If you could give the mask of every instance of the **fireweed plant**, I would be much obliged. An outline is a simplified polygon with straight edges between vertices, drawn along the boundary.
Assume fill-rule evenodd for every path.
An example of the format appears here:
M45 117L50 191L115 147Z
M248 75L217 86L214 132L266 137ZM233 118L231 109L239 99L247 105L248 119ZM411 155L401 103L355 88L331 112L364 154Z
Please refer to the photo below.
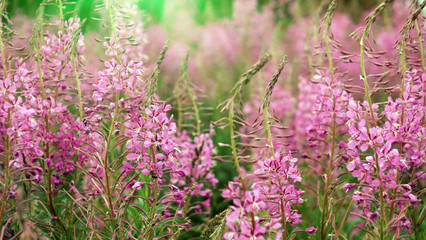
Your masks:
M242 17L245 12L265 21L265 29L273 28L273 10L267 7L266 15L256 11L252 0L247 8L239 0L235 13L240 32L211 25L208 29L226 34L228 48L244 41L244 63L258 61L241 75L225 101L216 108L223 115L211 121L214 111L192 78L193 62L201 55L211 56L217 50L205 44L200 44L201 54L192 48L181 62L180 73L173 76L175 87L166 102L158 94L162 70L168 68L171 43L164 41L162 50L155 56L146 56L146 44L157 37L146 33L141 12L132 1L99 0L95 10L103 32L98 40L101 51L96 57L101 64L88 61L87 51L94 54L93 49L86 49L87 36L82 34L84 23L72 10L75 3L63 0L44 0L38 9L25 43L16 35L12 21L8 17L6 0L0 3L1 18L0 35L0 239L321 239L426 239L425 173L426 147L426 80L423 44L425 29L422 13L426 2L384 0L368 14L363 24L352 34L354 41L339 42L334 35L342 24L335 10L340 1L334 0L321 4L314 19L304 19L313 26L305 29L296 22L287 29L298 33L298 68L292 65L291 53L282 58L269 46L261 47L261 33L251 33L253 22ZM235 178L225 184L214 173L220 171L221 160L235 164ZM227 186L218 192L230 205L220 213L211 212L217 184ZM237 67L235 54L225 54L225 59L214 59ZM225 131L230 141L214 142L215 136ZM217 149L228 148L230 155L219 155ZM260 54L260 49L270 49L271 54ZM390 22L389 15L399 24L378 24ZM290 82L294 73L298 83ZM51 16L52 8L58 14Z

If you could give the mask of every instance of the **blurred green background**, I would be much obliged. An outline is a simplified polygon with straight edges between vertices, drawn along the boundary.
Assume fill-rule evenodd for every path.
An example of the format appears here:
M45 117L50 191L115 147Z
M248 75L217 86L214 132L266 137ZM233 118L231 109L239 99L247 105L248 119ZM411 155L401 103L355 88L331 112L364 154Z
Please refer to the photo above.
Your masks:
M159 23L167 20L167 16L164 16L165 8L172 3L181 2L189 2L186 6L191 5L193 8L193 19L197 22L201 24L223 18L232 18L233 12L233 4L234 0L138 0L133 2L137 4L139 8L145 12L148 17L148 23ZM289 8L293 2L296 9L294 12L303 16L308 16L314 12L322 2L326 3L329 1L319 0L258 0L257 5L259 12L265 4L273 4L276 17L276 21L289 21L292 17L289 12ZM95 5L103 1L98 0L76 0L74 4L66 4L65 13L72 13L76 11L81 19L87 19L86 29L96 25L96 21L90 19L96 16ZM349 13L354 21L358 21L361 17L360 14L376 5L380 0L340 0L337 11ZM35 15L37 9L43 0L8 0L7 11L10 17L22 13L31 17ZM57 11L54 6L48 6L46 12L54 13ZM117 2L123 2L127 0L121 0ZM175 12L181 9L174 9Z

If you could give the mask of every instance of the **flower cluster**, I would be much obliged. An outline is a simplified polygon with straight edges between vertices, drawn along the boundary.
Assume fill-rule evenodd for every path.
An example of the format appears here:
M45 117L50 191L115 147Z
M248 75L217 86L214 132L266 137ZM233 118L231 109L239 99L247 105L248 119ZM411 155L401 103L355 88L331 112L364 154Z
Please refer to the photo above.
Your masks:
M282 239L285 234L286 228L286 224L296 225L301 223L301 216L293 206L303 202L302 196L303 192L294 185L302 180L297 165L298 159L294 158L289 154L283 154L276 151L275 156L259 161L248 183L252 188L249 190L245 190L238 181L228 183L228 188L222 193L225 198L233 201L232 211L226 218L230 230L225 234L225 239L263 239L267 236L271 239Z
M353 194L353 198L360 206L365 216L370 216L371 221L375 221L378 215L374 207L377 202L384 202L393 206L400 212L408 205L418 206L419 199L414 189L418 186L418 182L425 178L421 168L424 166L425 152L424 139L425 127L423 123L425 114L424 97L425 75L417 71L406 73L404 81L405 91L396 99L389 98L384 104L382 113L378 113L379 106L375 104L371 105L374 112L371 113L367 101L362 104L356 101L351 101L347 113L349 118L348 125L350 137L348 145L348 154L352 159L347 165L347 169L358 179L362 188ZM402 225L409 229L409 221L402 211L398 216L397 222L404 221ZM346 187L348 191L356 185L348 183ZM403 176L407 176L407 180L403 180ZM380 208L384 207L383 203Z

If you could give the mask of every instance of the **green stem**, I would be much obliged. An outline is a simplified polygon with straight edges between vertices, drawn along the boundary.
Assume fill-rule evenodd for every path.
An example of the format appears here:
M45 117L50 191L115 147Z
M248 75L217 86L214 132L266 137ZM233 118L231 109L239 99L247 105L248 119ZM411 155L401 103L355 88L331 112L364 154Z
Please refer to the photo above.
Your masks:
M6 132L6 139L5 160L5 183L4 188L2 194L2 202L0 208L0 224L2 223L3 215L4 211L5 211L7 195L7 191L9 187L10 169L10 161L11 149L10 138L8 134ZM0 26L0 48L2 61L3 73L3 79L7 78L6 57L5 59L3 40L3 26ZM6 129L11 126L11 110L9 107L8 111L8 115L6 125ZM1 1L0 13L3 13L3 10L5 3L4 1Z
M54 207L53 199L52 182L52 178L51 180L52 174L52 169L47 164L47 178L48 196L49 206L51 211L53 215L56 219L64 232L67 233L67 230L61 219L59 217ZM45 144L45 157L49 159L50 153L50 147L48 142L46 143ZM49 120L47 115L45 116L46 132L50 132L50 125Z
M75 55L74 50L72 54L71 53L71 58L74 70L75 77L76 81L78 94L79 104L79 111L80 121L84 120L83 119L83 111L82 98L82 94L81 90L80 81L77 68L75 59Z
M262 69L271 57L269 54L265 54L261 59L246 72L242 74L240 79L231 91L233 96L225 102L226 104L222 111L228 108L228 121L231 144L232 153L232 157L239 177L241 182L242 187L245 193L248 190L246 184L245 180L242 175L240 168L238 156L234 130L234 114L235 101L240 93L242 89L242 87L248 84L253 76ZM255 221L254 214L250 213L252 224L252 234L255 228Z
M286 222L285 211L284 202L283 198L281 198L280 203L282 215L282 219L280 220L282 220L283 228L283 239L286 240L287 238L286 226Z
M2 62L3 74L5 75L2 77L7 78L7 69L5 53L4 49L3 40L3 27L4 26L0 25L0 47ZM2 0L1 5L1 14L3 11L4 3Z
M64 20L63 5L62 0L58 0L59 15L60 19L60 28L63 32L64 30L64 26L63 24Z
M332 141L331 152L329 156L329 163L328 167L326 171L326 181L324 187L324 193L322 210L321 214L321 218L320 235L321 239L326 239L327 235L328 221L330 213L329 204L329 196L330 190L331 178L333 171L333 165L335 152L336 138L336 130L337 126L335 109L336 111L336 97L333 90L331 90L331 95L333 104L332 117L333 120L331 132L332 133L331 140ZM329 45L329 26L330 28L332 14L334 10L336 2L332 1L330 4L327 14L323 36L326 48L326 53L328 60L328 64L330 76L331 84L330 82L331 88L335 80L334 75L334 70L331 52Z
M35 47L35 58L37 65L38 72L39 76L39 82L41 90L41 94L43 101L46 97L46 95L43 80L43 76L41 68L40 59L40 53L38 47Z
M269 148L271 152L271 156L275 158L275 153L273 143L270 120L269 112L270 100L273 90L285 65L288 56L284 56L277 70L272 77L272 78L267 87L264 94L263 113L264 119L264 123L268 138L269 146Z
M108 136L107 139L105 151L104 158L103 168L106 186L108 202L110 210L110 218L114 220L114 207L112 201L112 196L110 187L109 172L109 167L108 154L112 139L112 134L114 131L114 124L117 118L118 112L118 101L119 95L120 94L116 93L115 100L115 106L113 114L113 118L112 118Z
M244 191L247 191L246 183L244 178L243 177L241 172L239 163L237 150L235 137L234 128L234 100L237 94L235 94L232 99L230 103L229 110L229 114L228 118L229 124L229 130L231 141L231 145L233 160Z
M114 18L112 3L110 3L114 0L105 0L107 1L106 5L110 18L111 31L113 36L114 44L117 44L118 42L116 31L116 28ZM121 64L121 60L119 56L119 50L117 47L116 52L116 58L118 63Z
M114 214L114 207L112 199L111 186L109 172L109 165L108 156L109 150L112 140L112 135L114 131L116 121L118 116L119 110L119 103L118 105L119 97L119 93L117 92L113 95L115 95L115 105L113 115L110 126L105 149L103 167L104 174L107 193L107 199L110 213L109 214L112 221L115 215ZM108 11L110 19L110 23L111 31L113 36L114 44L117 44L117 37L115 25L112 5L111 0L106 0L106 7ZM119 51L117 48L116 55L117 63L122 64L119 56Z
M153 238L155 233L153 227L155 224L152 222L154 221L157 208L157 204L158 200L157 198L159 194L157 174L156 172L151 174L154 184L153 192L153 196L152 194L154 200L151 206L151 214L149 222L150 226L148 230L148 235L147 233L148 239L149 239ZM152 144L151 149L151 154L154 165L155 167L157 163L157 161L155 155L156 154L154 146ZM151 235L152 232L152 237Z
M264 113L264 117L265 127L267 132L268 138L269 146L271 153L271 157L275 157L275 153L274 149L272 136L271 129L269 121L269 117L268 108L267 106L263 111Z
M3 215L6 206L7 192L9 187L10 169L10 157L11 149L10 138L8 134L6 134L6 146L5 171L5 183L2 195L2 201L0 209L0 224L2 223ZM11 112L10 107L8 110L7 127L11 125Z
M403 96L403 94L405 91L405 74L406 70L405 53L405 46L406 44L404 40L401 45L401 53L400 51L401 57L401 72L402 76L401 83L401 89L400 96ZM403 38L405 39L405 37Z
M372 121L374 126L376 126L376 122L372 106L372 102L371 97L369 91L368 81L366 72L365 67L364 50L365 52L365 42L370 30L372 25L377 17L389 3L390 3L394 0L383 0L380 5L377 6L369 16L368 16L366 25L363 32L360 42L360 60L361 64L362 76L364 82L365 92L366 98L369 105L369 108Z
M342 228L344 224L350 209L352 205L354 200L352 199L346 211L340 226L336 234L336 238L337 240L339 239L339 235Z
M362 37L360 45L361 45L361 65L362 71L365 90L365 94L369 105L370 114L372 121L373 125L376 126L376 122L372 106L372 103L369 90L367 79L364 62L364 40L368 33L367 31L364 31L363 37ZM383 189L381 184L380 186L379 191L380 199L380 207L381 211L379 232L380 236L380 240L384 240L384 219L386 218L384 210ZM375 157L376 163L376 170L378 177L380 181L380 167L378 163L377 155L377 153ZM369 128L367 125L367 129L369 130ZM374 151L375 153L375 148Z
M194 94L192 93L188 78L186 71L185 72L185 76L184 76L186 88L189 96L191 100L194 110L194 111L196 122L197 137L201 135L201 121L199 111Z
M327 33L328 31L324 33L324 38L327 54L329 69L330 76L331 82L332 85L334 82L334 71L332 59L331 52L329 45L329 41Z
M365 96L369 105L370 115L374 126L375 124L376 126L376 121L374 115L372 104L371 95L370 97L369 87L368 83L367 78L365 67L364 58L364 44L365 38L367 35L367 31L364 31L364 33L361 39L360 43L361 49L360 56L362 73L362 77L364 84L365 92Z
M419 46L421 62L422 67L422 71L424 74L425 68L424 53L422 37L421 36L421 32L419 28L418 21L419 20L415 19L415 26L418 36Z
M0 224L2 223L3 215L6 205L7 193L9 186L10 171L10 167L11 143L9 135L6 133L5 165L5 183L2 195L2 201L0 209ZM0 47L2 62L3 74L3 78L6 79L7 77L7 73L6 60L4 51L3 38L3 27L1 24L0 29ZM11 110L9 107L8 111L8 115L6 123L6 129L11 126ZM3 10L5 3L4 1L1 1L0 13L3 13Z

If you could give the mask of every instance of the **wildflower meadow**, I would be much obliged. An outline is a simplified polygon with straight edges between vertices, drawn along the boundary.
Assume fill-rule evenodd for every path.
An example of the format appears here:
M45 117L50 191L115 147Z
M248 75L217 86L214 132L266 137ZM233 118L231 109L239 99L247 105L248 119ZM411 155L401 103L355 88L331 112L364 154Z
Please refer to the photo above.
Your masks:
M0 239L120 239L279 240L307 239L318 240L426 240L426 78L425 67L426 1L413 0L72 0L0 0Z

